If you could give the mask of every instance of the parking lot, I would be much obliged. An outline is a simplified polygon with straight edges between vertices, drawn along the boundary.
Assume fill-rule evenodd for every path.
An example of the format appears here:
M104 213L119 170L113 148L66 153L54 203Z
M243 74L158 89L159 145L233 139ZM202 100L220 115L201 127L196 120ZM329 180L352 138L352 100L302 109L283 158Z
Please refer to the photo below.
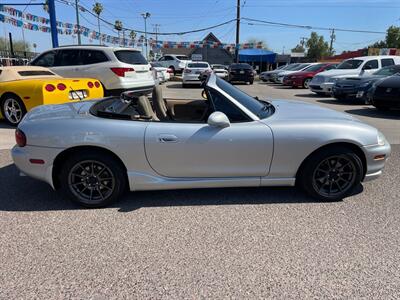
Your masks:
M400 140L400 112L380 112L367 105L339 102L332 98L315 96L305 89L294 89L255 81L254 85L238 85L246 92L264 99L288 99L305 101L349 113L381 130L392 145L392 156L382 177L359 188L355 195L340 202L319 203L294 188L245 188L166 191L130 193L109 208L95 210L83 209L62 198L46 184L27 177L19 177L8 150L14 143L14 130L0 122L0 240L0 298L93 298L97 299L120 298L262 298L271 297L284 299L321 298L360 298L395 299L400 297L400 223L399 186ZM180 82L169 82L163 86L164 97L200 98L200 88L181 88Z

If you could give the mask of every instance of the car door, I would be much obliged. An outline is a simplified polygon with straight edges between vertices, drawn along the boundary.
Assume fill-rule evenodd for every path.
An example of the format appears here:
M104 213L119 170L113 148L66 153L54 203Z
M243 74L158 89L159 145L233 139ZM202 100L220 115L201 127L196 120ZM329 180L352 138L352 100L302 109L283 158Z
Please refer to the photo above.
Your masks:
M55 66L51 69L59 75L64 77L68 77L72 78L77 77L82 77L79 71L82 64L80 56L80 50L76 49L62 49L58 51Z
M200 178L211 177L216 178L264 176L268 174L273 152L273 137L270 128L261 122L242 118L243 113L230 102L225 102L216 109L227 115L231 123L229 127L221 128L210 126L206 123L160 122L151 122L148 126L145 133L145 149L147 158L150 165L158 174L168 177Z
M379 63L377 59L374 59L366 61L362 68L362 72L368 74L370 74L374 72L378 69L379 69Z

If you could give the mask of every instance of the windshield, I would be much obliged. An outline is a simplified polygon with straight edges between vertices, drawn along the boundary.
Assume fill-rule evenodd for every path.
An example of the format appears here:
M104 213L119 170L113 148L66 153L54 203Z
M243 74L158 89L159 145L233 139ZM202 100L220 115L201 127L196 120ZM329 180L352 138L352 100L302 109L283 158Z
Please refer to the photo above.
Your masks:
M297 64L291 64L286 66L286 68L282 68L281 70L286 70L290 71L288 70L293 70L301 64L295 63Z
M190 59L186 56L182 55L179 55L175 57L179 60L188 60Z
M269 102L258 100L247 94L242 91L236 87L230 84L224 80L217 77L216 82L217 86L231 96L255 115L262 119L269 117L273 112L273 106Z
M363 60L351 59L350 60L346 60L342 62L342 63L337 66L337 69L357 69L363 62Z
M312 71L317 71L322 67L326 65L324 64L318 64L310 66L303 71L309 71L314 72Z
M208 68L209 66L208 64L204 63L189 63L188 66L188 68Z
M290 70L293 71L297 71L302 70L308 66L310 65L308 64L299 64L299 65L292 69Z
M398 66L388 66L390 67L385 67L373 73L373 75L388 76L394 75L395 74L400 73L400 67Z

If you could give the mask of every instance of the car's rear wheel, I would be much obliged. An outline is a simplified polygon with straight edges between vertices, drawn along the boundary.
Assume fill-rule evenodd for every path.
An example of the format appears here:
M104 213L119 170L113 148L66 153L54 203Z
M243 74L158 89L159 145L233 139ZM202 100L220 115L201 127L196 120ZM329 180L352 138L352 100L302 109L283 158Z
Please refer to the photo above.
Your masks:
M25 114L26 114L26 110L25 106L19 97L18 97L14 95L5 95L2 100L1 103L1 112L6 122L13 126L17 126L22 120Z
M322 150L316 153L306 161L299 172L297 180L301 187L311 196L317 199L325 201L338 201L350 195L356 186L360 184L363 172L363 166L361 160L354 151L345 147L333 147Z
M312 79L310 78L306 78L303 82L303 88L304 88L308 89L309 87L309 85Z
M78 203L83 206L93 208L98 207L102 207L116 200L122 195L125 190L127 182L124 168L118 161L106 155L101 153L85 151L85 152L74 155L67 159L61 169L60 182L62 192L71 200Z

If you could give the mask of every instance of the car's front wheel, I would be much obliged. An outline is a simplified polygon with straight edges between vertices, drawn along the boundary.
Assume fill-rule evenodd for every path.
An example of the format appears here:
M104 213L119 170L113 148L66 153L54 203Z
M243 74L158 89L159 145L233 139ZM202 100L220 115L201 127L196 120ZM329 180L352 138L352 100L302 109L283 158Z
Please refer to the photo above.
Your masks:
M297 180L301 187L311 196L317 199L325 201L337 201L349 196L357 185L359 185L362 179L363 167L361 160L355 152L345 147L334 147L325 149L316 153L307 159L298 174Z
M303 88L308 89L309 87L309 85L312 79L310 78L306 78L303 82Z
M126 173L123 166L115 159L102 153L86 151L72 156L68 158L62 167L60 177L61 189L65 196L83 206L93 208L98 207L102 207L118 199L124 192L127 184Z
M23 102L17 96L13 95L5 95L1 101L1 112L6 122L13 126L17 126L22 120L24 116L26 113L26 109Z

